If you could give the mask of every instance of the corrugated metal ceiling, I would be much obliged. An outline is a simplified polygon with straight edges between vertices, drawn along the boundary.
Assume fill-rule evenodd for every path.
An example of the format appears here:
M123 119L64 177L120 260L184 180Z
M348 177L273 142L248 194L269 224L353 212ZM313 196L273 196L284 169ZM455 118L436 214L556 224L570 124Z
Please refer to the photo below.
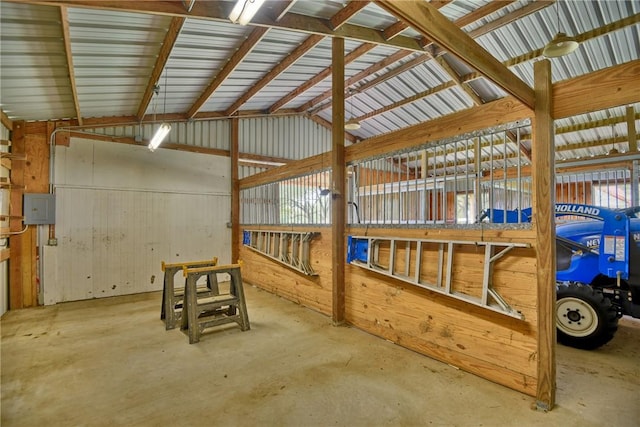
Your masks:
M130 117L137 113L172 18L162 14L68 7L69 37L80 114L84 117ZM2 1L1 6L1 109L12 118L30 120L73 118L76 114L65 50L61 10L56 5L22 4ZM399 60L380 66L378 70L351 84L354 95L346 101L346 117L369 115L354 135L364 139L472 107L474 102L436 59L429 59L375 85L371 82L426 53L414 52ZM158 81L160 92L148 105L145 114L186 113L246 40L253 28L222 21L189 17L185 21ZM632 24L597 37L587 38L573 54L552 60L553 81L561 81L640 58L640 1L563 1L558 4L560 15L559 28L571 35L579 35L618 21L635 17ZM537 58L530 53L540 49L558 30L555 5L538 8L529 0L512 1L463 27L466 32L482 31L484 27L533 7L537 10L476 38L478 44L502 62L528 54L530 56L509 68L529 86L533 86L533 63ZM310 36L304 32L272 27L197 111L205 115L222 114ZM331 65L331 40L327 36L239 107L240 111L265 111L285 96ZM280 107L288 110L309 107L297 113L317 113L320 118L331 121L330 97L318 102L319 96L332 88L330 75ZM350 4L346 0L334 1L294 1L288 13L313 17L326 22ZM396 23L397 19L372 2L348 19L347 23L383 31ZM398 47L379 45L346 65L345 77L349 79L399 51ZM439 12L454 22L492 4L486 0L455 0L441 7ZM483 77L466 82L485 103L505 96L505 92ZM609 137L603 129L593 129L558 137L560 145ZM475 71L446 53L442 57L461 78ZM451 86L436 93L399 106L394 104L445 83ZM360 47L362 42L348 39L345 44L346 55ZM422 38L415 30L406 27L399 37ZM573 124L593 119L587 116L566 119ZM614 117L623 113L612 110L600 113ZM619 124L618 135L625 134L625 124Z

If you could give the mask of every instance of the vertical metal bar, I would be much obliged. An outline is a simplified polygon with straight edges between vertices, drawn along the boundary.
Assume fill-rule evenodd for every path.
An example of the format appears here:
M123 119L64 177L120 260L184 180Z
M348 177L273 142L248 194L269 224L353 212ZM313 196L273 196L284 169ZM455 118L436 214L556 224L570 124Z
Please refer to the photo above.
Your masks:
M448 172L447 165L448 167L447 152L447 143L445 143L443 147L443 200L441 205L442 209L442 213L443 223L446 224L447 222L447 201L448 197L447 190L447 178Z
M519 125L516 129L517 159L517 181L516 185L517 193L517 202L518 218L517 222L520 223L521 221L521 215L519 214L522 209L522 195L523 189L522 185L521 168L521 154L520 145L521 147L520 132L521 129Z
M481 212L483 207L482 201L481 186L482 173L481 160L481 150L480 139L479 137L474 140L474 159L475 169L476 175L474 188L476 207L476 218L479 218Z
M507 221L507 211L508 207L507 200L507 154L508 154L507 149L507 134L506 129L503 133L503 175L504 199L504 217L503 219L505 224Z
M470 224L469 205L469 186L470 188L469 177L470 173L469 166L469 139L465 139L465 210L466 224Z
M382 224L387 224L387 207L389 203L386 197L387 178L386 173L387 166L387 162L386 158L381 160L383 161L382 166L383 196L383 220Z
M496 208L495 204L494 193L494 157L493 153L494 147L494 136L493 132L490 136L490 146L489 150L490 154L490 182L489 203L491 211L491 221L489 222L494 222L493 217L493 213Z
M437 172L436 168L437 164L437 149L438 148L434 147L433 168L433 186L431 198L430 203L431 217L434 224L437 220L437 212L438 207L437 202L437 184L436 180Z
M421 206L422 224L426 224L428 219L429 207L427 201L427 188L428 166L428 162L429 158L427 148L421 153L425 158L422 165L421 172L423 179L423 194L420 198Z
M632 162L631 175L631 206L638 206L640 203L640 178L638 173L639 165L638 159Z

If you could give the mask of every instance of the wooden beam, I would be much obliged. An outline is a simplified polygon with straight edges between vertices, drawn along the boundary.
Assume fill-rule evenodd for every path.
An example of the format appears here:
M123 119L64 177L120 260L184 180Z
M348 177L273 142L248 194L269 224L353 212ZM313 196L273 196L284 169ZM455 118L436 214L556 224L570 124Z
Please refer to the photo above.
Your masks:
M476 38L516 21L526 16L537 12L554 4L555 0L548 1L544 0L537 0L537 1L530 3L515 11L505 15L502 17L494 20L468 33L469 37ZM491 2L494 3L502 3L504 8L506 2Z
M63 42L65 50L65 54L73 101L77 119L79 125L82 125L82 116L79 104L73 60L73 55L71 45L71 39L69 27L69 20L66 6L60 6L61 23L63 36Z
M319 116L315 115L313 116L309 116L308 118L313 121L326 128L332 130L332 126L331 122L328 121ZM359 139L355 137L355 136L348 132L344 131L344 138L352 143L355 143L359 141Z
M258 14L251 22L252 27L276 28L324 36L338 37L414 51L422 52L423 48L417 39L410 37L399 36L387 41L380 30L349 24L345 24L336 30L332 30L330 20L288 12L277 21L268 14ZM114 0L106 1L84 0L15 0L20 3L51 5L67 5L71 7L99 9L147 13L157 15L181 16L182 17L216 21L229 22L228 17L235 3L224 1L196 1L191 12L187 12L181 2L173 1L144 1L126 0L120 1Z
M9 310L25 308L24 299L25 293L24 272L30 272L30 266L28 242L25 238L24 234L14 234L9 239L10 256L11 260L9 267ZM11 217L9 227L11 233L17 233L23 230L22 220L18 219L23 215L23 190L19 189L10 192L9 197L9 204L10 208L9 213ZM12 154L26 156L25 127L25 122L16 120L12 134ZM26 162L20 161L12 165L11 178L12 184L23 188L25 181L25 176Z
M608 24L590 31L575 36L575 39L581 43L621 29L636 24L640 22L640 13ZM542 56L543 48L539 48L503 62L503 65L510 67L534 60ZM473 72L463 76L462 80L466 82L482 77L481 73Z
M375 0L377 4L398 18L408 23L415 29L478 71L521 102L530 108L534 108L534 99L533 90L525 83L509 70L498 60L487 52L470 37L446 18L435 8L428 3L421 0L402 1L382 0Z
M464 110L426 122L404 128L397 131L366 139L356 144L346 148L346 161L349 163L356 160L414 147L434 141L486 128L509 123L531 117L533 112L511 97L508 97L486 103L481 106Z
M324 37L319 35L311 35L301 44L291 52L280 62L265 75L237 100L225 111L225 115L229 116L233 114L242 106L280 74L285 71L300 58L319 43Z
M394 77L431 59L431 56L425 54L418 56L413 59L402 64L386 73L383 74L357 87L357 92L362 92ZM314 110L313 109L312 114L317 114L318 112L330 107L332 103L326 103L319 106ZM352 92L347 95L345 99L349 99L356 92Z
M187 112L186 117L193 118L201 107L203 106L215 91L237 67L247 55L251 52L264 36L268 30L267 28L255 28L247 38L226 63L222 70L216 75L205 90Z
M466 26L479 20L515 2L515 0L505 1L492 1L477 9L472 12L465 15L455 21L456 25L461 28Z
M397 21L397 22L393 24L388 27L383 31L383 35L385 39L389 40L396 36L400 34L409 27L409 25L402 21Z
M274 1L268 2L262 7L268 6L270 8L271 16L275 22L279 22L285 14L289 12L289 11L293 6L296 0L282 0L278 1Z
M332 42L332 97L333 101L332 116L332 153L331 157L332 177L331 195L332 199L332 233L333 239L332 262L332 320L335 325L343 324L345 320L345 261L346 257L345 244L346 193L345 168L344 125L345 121L344 100L345 87L344 82L344 39L334 38Z
M172 19L159 52L153 69L137 111L136 116L140 121L143 118L154 93L154 89L159 80L172 50L183 26L185 21L185 17L174 17Z
M233 264L239 261L240 241L240 200L239 177L239 119L233 118L231 121L230 131L231 173L231 258Z
M351 18L368 5L369 1L360 0L358 1L351 1L337 13L329 19L330 26L333 30L337 30Z
M355 75L345 82L345 86L349 87L390 65L400 60L410 53L406 51L400 51L395 54L370 67L362 72ZM492 13L505 7L514 1L503 1L501 2L492 2L480 8L474 12L455 21L455 24L460 27L476 21ZM322 94L298 108L298 111L305 111L317 105L331 96L331 89ZM358 88L361 91L368 89L387 80L405 70L400 68L392 70L386 78L381 76L373 81L369 81L366 86ZM397 31L401 31L401 27L409 28L404 22L400 21L387 28L383 33L390 38ZM320 109L328 108L327 104ZM461 78L462 83L467 83ZM424 49L431 47L431 44Z
M638 151L637 137L637 133L635 123L635 118L636 116L634 108L635 107L629 106L626 108L627 126L627 134L629 151L634 153Z
M409 55L411 55L411 52L405 51L398 51L364 70L345 81L345 87L348 87L369 76L399 61ZM327 90L318 96L297 108L297 111L304 112L314 107L323 101L331 97L331 90Z
M402 99L402 100L364 114L356 118L357 121L363 121L384 113L400 107L417 101L424 98L452 87L456 85L454 81L449 81L433 88L427 90L414 95L408 98Z
M329 66L276 102L269 107L268 112L272 114L311 88L327 78L331 76L332 68L333 67ZM376 45L371 43L364 43L345 56L345 65L350 63L367 52L376 47Z
M640 60L635 60L630 62L601 70L566 81L555 83L553 89L554 97L553 116L556 120L581 114L640 102L640 87L638 80L640 73Z
M555 131L556 135L561 134L575 132L583 130L591 129L609 126L620 123L626 122L627 118L626 116L615 116L604 119L599 120L595 120L583 123L561 127L557 127ZM640 120L640 113L635 113L635 120Z
M10 131L13 130L13 122L7 115L3 110L0 110L0 121L3 126Z
M451 66L447 61L444 55L443 56L439 56L436 60L446 74L448 74L456 85L464 92L465 92L471 101L475 105L482 105L484 102L479 95L474 92L473 90L467 83L463 82L458 74Z
M533 188L533 226L536 232L537 292L537 382L536 405L539 410L550 411L555 406L556 379L556 359L555 355L556 339L555 309L556 301L556 259L554 209L555 193L555 180L553 118L553 103L556 96L553 92L550 60L545 60L534 63L534 84L536 100L532 149L533 157L532 174Z

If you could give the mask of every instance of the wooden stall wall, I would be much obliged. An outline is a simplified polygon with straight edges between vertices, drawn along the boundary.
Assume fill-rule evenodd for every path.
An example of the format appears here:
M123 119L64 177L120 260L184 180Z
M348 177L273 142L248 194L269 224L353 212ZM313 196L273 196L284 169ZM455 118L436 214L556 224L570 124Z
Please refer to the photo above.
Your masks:
M259 229L279 231L314 232L320 233L310 243L310 259L312 267L319 276L310 276L300 273L261 254L243 245L240 246L240 259L244 264L242 271L243 281L327 315L331 315L332 305L332 268L331 259L333 238L330 229L326 227L309 228L305 227L290 227L266 226ZM260 227L250 226L245 227L241 226L240 231L244 229L257 229Z
M512 307L524 315L523 321L489 310L351 265L346 269L346 319L352 325L413 350L530 395L536 394L536 269L535 252L533 248L514 249L494 266L493 286ZM349 234L441 240L490 241L518 242L534 244L534 233L530 230L399 229L350 229ZM472 246L456 253L452 273L453 288L472 293L481 289L484 251ZM399 249L396 260L403 260L403 252Z
M536 269L535 252L533 248L515 249L496 263L494 270L493 286L511 306L525 315L523 321L492 311L351 265L346 265L346 319L349 324L405 347L529 395L535 395L537 382L536 365ZM321 233L311 243L311 263L318 276L305 276L244 246L240 250L240 258L244 263L243 278L246 282L327 315L331 314L331 270L332 234L327 228L273 227L268 230L313 231ZM534 232L530 230L408 229L366 229L351 228L347 234L443 240L519 242L534 245ZM470 293L480 292L483 271L484 251L479 247L472 246L456 252L452 275L453 288ZM399 249L397 260L403 260L403 252ZM434 272L426 268L423 274L428 275Z

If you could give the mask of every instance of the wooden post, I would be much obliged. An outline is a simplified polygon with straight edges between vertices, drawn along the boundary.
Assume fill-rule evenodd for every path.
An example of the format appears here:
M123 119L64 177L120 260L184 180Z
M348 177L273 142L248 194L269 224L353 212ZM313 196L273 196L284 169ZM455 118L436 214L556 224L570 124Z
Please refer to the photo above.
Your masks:
M628 106L626 110L627 122L627 131L629 148L629 152L633 153L637 153L638 149L637 140L637 134L635 126L635 112L634 107Z
M332 319L335 326L344 323L345 317L345 264L346 260L345 245L345 227L346 205L345 194L346 186L345 182L344 123L345 116L344 107L344 39L335 37L332 40L332 119L332 230L333 240L332 263L332 288L333 292L332 305Z
M231 121L231 140L230 144L231 164L231 245L231 262L234 263L238 262L239 256L240 222L240 198L238 169L239 157L239 119L234 117Z
M533 226L536 232L537 294L538 333L537 342L537 382L536 405L539 410L547 411L552 409L555 403L556 377L555 349L556 343L555 309L556 297L555 277L556 273L555 222L554 210L555 196L554 171L554 144L553 97L550 60L543 60L534 63L535 114L534 119L532 149L533 211Z

